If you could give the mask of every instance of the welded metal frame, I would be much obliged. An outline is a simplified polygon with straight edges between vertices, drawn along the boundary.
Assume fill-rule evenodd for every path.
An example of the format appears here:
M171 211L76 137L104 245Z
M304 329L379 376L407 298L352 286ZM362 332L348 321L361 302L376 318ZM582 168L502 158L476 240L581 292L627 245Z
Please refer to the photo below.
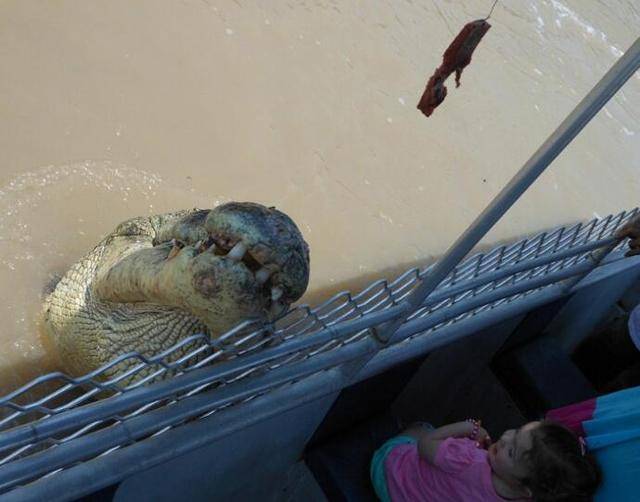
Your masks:
M409 270L392 282L378 281L357 294L341 293L314 309L301 305L273 326L263 326L242 336L238 328L229 334L243 341L232 347L232 352L246 354L213 364L196 363L188 367L161 359L172 354L172 348L142 364L158 364L167 371L182 369L179 375L150 384L119 388L116 382L100 382L100 371L75 380L64 376L65 386L79 387L96 384L84 393L89 397L77 397L57 407L49 407L45 398L23 405L14 404L18 391L0 400L0 404L14 409L14 420L36 413L43 418L10 428L0 435L0 454L4 455L0 471L0 493L81 462L95 459L137 442L166 432L194 418L201 419L231 406L235 406L318 372L379 355L361 373L363 378L419 353L425 353L477 329L483 319L492 323L524 311L541 302L549 302L569 293L562 281L570 277L581 277L593 268L592 255L619 242L612 235L623 224L639 212L635 210L545 233L471 257L458 267L444 283L398 331L392 344L385 349L369 330L402 314L399 304L430 270ZM613 266L637 266L637 260L622 260L621 250L609 255L598 270ZM250 344L269 334L280 343L264 348L250 348ZM193 348L193 354L220 345L205 338L193 337L202 344ZM94 402L90 398L103 389L118 391L112 396ZM59 379L59 373L37 378L40 385ZM342 374L340 386L347 386L351 380ZM179 350L185 343L178 343L173 350ZM54 398L63 395L54 391ZM325 327L313 329L318 323Z

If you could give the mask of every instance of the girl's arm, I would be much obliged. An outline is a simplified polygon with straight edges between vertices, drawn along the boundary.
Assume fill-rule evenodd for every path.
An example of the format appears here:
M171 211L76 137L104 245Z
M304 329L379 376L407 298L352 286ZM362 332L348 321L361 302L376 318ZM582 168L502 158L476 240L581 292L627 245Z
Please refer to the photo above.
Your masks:
M452 437L460 438L465 437L470 437L474 430L474 423L465 421L451 424L432 430L428 430L420 426L411 428L401 434L408 435L415 438L418 442L418 452L420 456L430 463L434 463L435 456L441 443L446 439ZM481 443L485 443L489 440L489 436L485 429L478 426L477 433L477 437L473 438Z
M426 432L419 437L418 442L418 451L419 455L430 463L434 463L436 454L441 443L446 439L450 437L467 437L471 435L473 430L473 424L470 422L458 422L452 424L446 425L431 431Z

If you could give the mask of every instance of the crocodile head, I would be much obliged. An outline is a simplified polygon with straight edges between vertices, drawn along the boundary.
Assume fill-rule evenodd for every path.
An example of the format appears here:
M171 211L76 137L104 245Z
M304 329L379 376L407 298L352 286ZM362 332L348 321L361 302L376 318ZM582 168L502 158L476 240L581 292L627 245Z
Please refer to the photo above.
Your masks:
M203 322L216 334L230 328L240 320L250 317L275 318L284 312L290 304L300 298L306 289L309 279L309 249L296 225L288 216L274 208L246 202L231 202L207 211L193 211L173 223L170 227L157 232L152 247L146 247L128 253L126 257L109 260L108 270L99 274L94 289L97 296L104 300L124 303L142 301L179 308L192 314Z

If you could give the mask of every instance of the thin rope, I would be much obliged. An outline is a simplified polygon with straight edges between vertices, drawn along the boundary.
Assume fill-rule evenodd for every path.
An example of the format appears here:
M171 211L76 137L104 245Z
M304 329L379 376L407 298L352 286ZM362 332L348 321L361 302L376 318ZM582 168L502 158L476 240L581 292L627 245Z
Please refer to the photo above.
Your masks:
M493 4L489 13L485 19L484 17L484 20L488 20L491 16L495 7L498 2L498 0L495 0Z

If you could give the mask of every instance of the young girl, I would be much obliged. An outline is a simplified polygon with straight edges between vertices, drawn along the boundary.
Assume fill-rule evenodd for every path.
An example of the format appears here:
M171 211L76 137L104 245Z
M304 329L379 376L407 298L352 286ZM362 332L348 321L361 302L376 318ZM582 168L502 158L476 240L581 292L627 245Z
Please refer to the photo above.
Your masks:
M412 427L400 435L386 442L374 455L371 466L371 478L377 495L383 502L454 501L464 502L517 500L554 501L589 501L600 483L600 472L592 457L585 450L584 443L568 429L551 422L531 422L516 430L507 430L497 442L492 444L487 431L474 419L434 429L425 424Z

